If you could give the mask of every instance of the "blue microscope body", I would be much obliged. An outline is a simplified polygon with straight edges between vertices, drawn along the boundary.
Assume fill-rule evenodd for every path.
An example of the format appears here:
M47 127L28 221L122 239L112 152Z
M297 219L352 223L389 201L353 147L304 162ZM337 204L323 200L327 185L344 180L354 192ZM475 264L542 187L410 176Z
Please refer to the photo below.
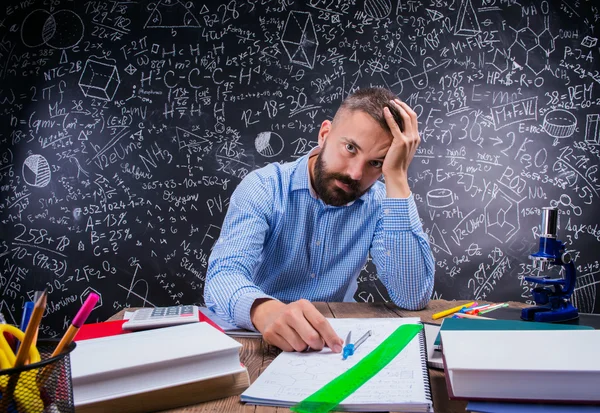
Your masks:
M528 257L533 260L534 266L542 271L554 265L562 265L564 270L564 278L553 279L546 277L524 277L527 281L543 285L532 289L533 298L537 305L522 310L521 318L528 321L549 322L562 322L579 318L578 310L570 303L570 298L574 291L576 283L576 269L569 253L564 252L565 244L556 238L558 212L557 208L543 208L542 227L538 252L532 254Z

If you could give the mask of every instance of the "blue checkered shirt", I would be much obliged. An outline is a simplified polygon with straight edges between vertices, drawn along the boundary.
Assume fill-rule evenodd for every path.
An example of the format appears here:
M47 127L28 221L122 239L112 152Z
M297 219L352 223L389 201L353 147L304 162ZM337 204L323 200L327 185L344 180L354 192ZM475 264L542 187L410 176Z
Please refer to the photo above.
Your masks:
M293 162L281 164L275 163L249 173L238 186L232 195L219 238L214 245L209 261L204 294L206 305L220 316L242 328L255 330L250 318L250 311L254 301L260 298L274 298L288 303L302 298L312 301L352 301L357 288L357 279L370 253L382 282L396 306L412 310L420 309L427 305L433 290L434 278L434 261L412 194L407 199L387 198L384 184L378 181L361 197L348 205L337 207L327 205L317 198L311 185L308 170L308 158L312 153Z

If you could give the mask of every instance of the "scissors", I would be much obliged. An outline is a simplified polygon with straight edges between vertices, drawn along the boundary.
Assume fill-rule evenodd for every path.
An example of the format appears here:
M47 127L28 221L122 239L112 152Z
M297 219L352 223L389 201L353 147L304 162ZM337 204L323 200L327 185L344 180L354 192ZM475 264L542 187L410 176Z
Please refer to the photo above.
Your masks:
M13 368L16 360L16 355L5 337L5 332L22 342L25 334L18 328L9 324L0 324L0 370ZM28 356L30 363L35 363L41 360L39 352L36 346L32 345L29 350Z
M346 360L349 356L353 355L355 351L368 337L372 335L372 330L368 330L356 343L350 343L351 337L351 330L348 334L343 348L342 360Z

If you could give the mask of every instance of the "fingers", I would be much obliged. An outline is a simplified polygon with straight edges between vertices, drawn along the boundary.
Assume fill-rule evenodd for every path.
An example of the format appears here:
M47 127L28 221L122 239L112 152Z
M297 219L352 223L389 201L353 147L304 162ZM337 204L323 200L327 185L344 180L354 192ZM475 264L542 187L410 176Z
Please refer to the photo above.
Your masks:
M307 348L307 344L304 341L293 329L286 325L281 325L278 331L272 330L265 333L263 337L268 343L277 347L284 351L295 351L299 352L303 351Z
M333 352L341 352L343 341L335 332L329 323L325 318L314 306L314 305L306 300L301 300L287 305L285 310L269 326L263 333L263 337L268 343L276 346L285 351L304 351L308 347L315 350L321 350L326 345L331 348Z
M333 351L337 353L342 351L343 340L339 337L325 317L309 302L309 306L304 307L304 314L314 331L318 334L319 338L317 342L318 347L314 345L309 341L305 340L310 346L312 348L319 350L323 348L323 344L325 344ZM302 332L299 332L302 337L305 338L302 334ZM314 336L308 338L314 340Z
M397 99L391 102L393 102L402 109L401 113L405 113L410 121L406 123L406 119L403 115L403 119L405 122L405 126L406 124L405 131L412 129L412 131L418 131L418 125L417 114L404 102Z
M405 125L405 129L401 135L403 139L411 148L420 145L420 137L418 131L418 122L416 113L404 102L403 102L398 99L389 102L394 105L400 113Z
M389 108L388 107L384 107L383 112L384 110L384 117L388 126L390 129L393 137L399 136L402 132L400 129L398 124L394 118Z

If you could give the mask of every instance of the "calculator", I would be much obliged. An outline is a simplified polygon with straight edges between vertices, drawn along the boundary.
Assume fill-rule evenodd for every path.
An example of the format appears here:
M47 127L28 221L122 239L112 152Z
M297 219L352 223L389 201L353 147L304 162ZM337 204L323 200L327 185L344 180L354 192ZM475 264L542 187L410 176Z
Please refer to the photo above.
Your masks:
M200 321L198 307L194 305L181 305L177 306L161 307L139 309L135 311L129 320L122 324L122 330L129 330L133 331L172 326L191 323Z

